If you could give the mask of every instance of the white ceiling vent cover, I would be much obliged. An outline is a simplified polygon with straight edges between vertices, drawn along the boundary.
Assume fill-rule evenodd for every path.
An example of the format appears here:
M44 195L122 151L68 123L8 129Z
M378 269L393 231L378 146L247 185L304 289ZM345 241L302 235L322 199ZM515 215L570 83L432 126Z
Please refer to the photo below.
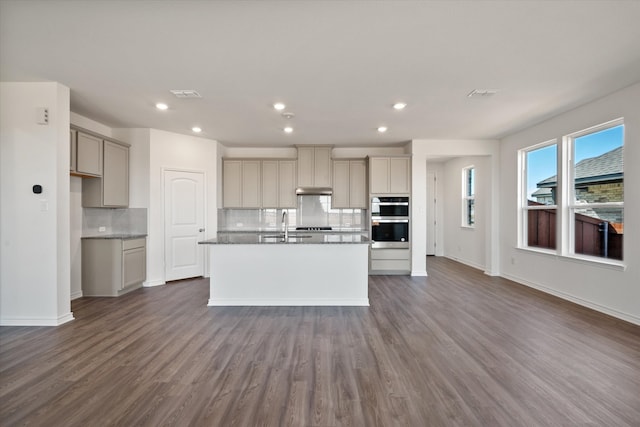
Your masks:
M171 93L178 98L202 98L202 97L197 91L193 90L170 90Z
M499 90L491 89L476 89L472 91L467 95L470 98L476 98L487 97L495 95L498 91Z

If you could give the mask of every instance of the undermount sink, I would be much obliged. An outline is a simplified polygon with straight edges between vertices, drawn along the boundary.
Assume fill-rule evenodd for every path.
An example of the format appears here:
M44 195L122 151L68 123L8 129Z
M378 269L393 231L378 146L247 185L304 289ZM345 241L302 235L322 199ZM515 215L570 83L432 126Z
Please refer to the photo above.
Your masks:
M285 239L285 235L283 234L275 234L273 235L262 235L261 237L264 239L280 239L284 241ZM302 238L310 238L313 236L311 235L307 235L289 234L288 239L288 240L292 240Z

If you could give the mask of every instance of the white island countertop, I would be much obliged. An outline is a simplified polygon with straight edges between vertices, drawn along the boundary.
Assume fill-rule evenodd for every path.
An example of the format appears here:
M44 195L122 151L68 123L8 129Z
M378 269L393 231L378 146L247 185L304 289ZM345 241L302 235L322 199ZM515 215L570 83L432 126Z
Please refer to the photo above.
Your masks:
M215 238L199 242L201 244L369 244L370 240L363 233L315 232L309 232L301 231L289 232L288 237L286 240L281 232L219 232Z
M256 232L250 233L228 232L218 233L217 238L199 242L209 246L210 266L210 291L209 306L254 306L258 305L295 306L368 306L368 238L362 234L356 233L323 232L319 233L299 231L290 232L286 241L279 232Z

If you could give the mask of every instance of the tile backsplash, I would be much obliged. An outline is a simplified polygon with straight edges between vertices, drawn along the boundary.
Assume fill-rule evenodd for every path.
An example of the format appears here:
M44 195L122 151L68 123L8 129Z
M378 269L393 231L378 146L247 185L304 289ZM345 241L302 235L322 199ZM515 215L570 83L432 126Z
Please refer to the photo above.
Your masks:
M218 218L218 231L232 231L277 230L281 229L282 214L284 210L288 211L288 221L290 229L299 226L329 226L336 230L351 231L366 231L366 210L360 209L331 209L331 196L298 196L298 209L219 209Z
M103 234L147 234L147 208L141 208L107 209L100 208L84 208L82 219L82 236L91 236ZM105 231L99 231L100 227L104 227Z

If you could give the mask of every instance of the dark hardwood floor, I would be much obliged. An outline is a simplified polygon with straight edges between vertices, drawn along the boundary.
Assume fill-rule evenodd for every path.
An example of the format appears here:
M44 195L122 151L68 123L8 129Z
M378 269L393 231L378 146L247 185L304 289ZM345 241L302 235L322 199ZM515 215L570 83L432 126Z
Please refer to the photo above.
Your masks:
M0 327L0 426L135 426L139 425L214 426L348 426L640 426L640 327L615 319L442 258L428 258L429 278L382 276L369 278L371 307L206 307L209 280L183 281L161 287L141 289L119 298L82 298L73 302L74 321L59 327Z

